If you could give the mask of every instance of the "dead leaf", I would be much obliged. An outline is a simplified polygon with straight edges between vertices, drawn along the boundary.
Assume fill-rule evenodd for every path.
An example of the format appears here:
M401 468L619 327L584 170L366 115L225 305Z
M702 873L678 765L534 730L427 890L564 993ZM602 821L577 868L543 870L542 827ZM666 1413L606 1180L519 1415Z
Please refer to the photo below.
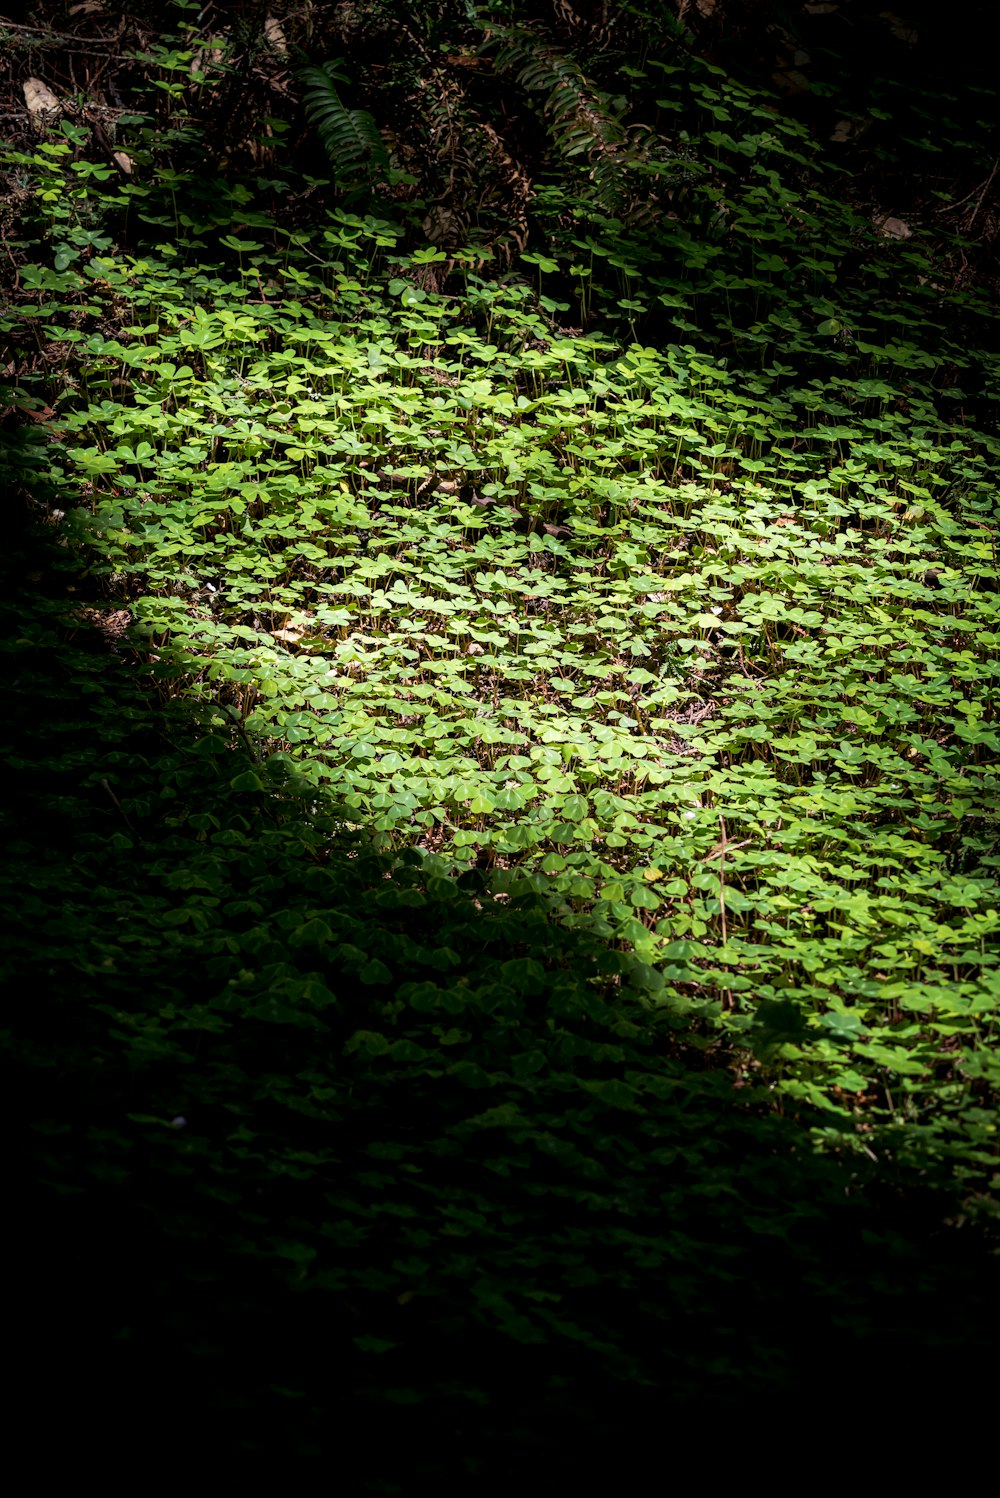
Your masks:
M23 91L27 109L35 122L39 122L60 112L59 100L43 81L35 77L30 77L23 83Z
M224 50L218 43L224 39L213 37L208 39L205 46L198 50L193 57L189 66L189 75L193 77L198 74L207 74L212 66L217 66L221 64L224 58Z
M271 49L282 55L287 54L288 48L284 32L280 23L274 16L268 16L264 23L264 36Z
M889 11L880 12L880 18L887 23L893 36L907 45L913 45L919 40L919 34L907 20Z
M912 237L913 231L907 223L897 218L887 217L878 224L881 234L885 237L902 240Z
M126 175L132 175L134 168L134 162L124 151L115 151L113 154L113 160Z
M4 416L12 411L18 411L37 423L46 425L55 437L60 438L65 435L64 429L53 427L49 425L56 414L52 406L32 406L24 402L15 402L4 409Z

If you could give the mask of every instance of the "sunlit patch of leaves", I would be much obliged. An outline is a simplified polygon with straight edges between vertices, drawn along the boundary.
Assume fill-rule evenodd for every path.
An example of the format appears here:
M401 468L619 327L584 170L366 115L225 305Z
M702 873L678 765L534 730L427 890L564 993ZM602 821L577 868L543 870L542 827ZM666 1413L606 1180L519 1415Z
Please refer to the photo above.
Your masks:
M779 1089L828 1115L830 1128L854 1131L842 1084L862 1067L890 1133L936 1104L945 1148L956 1121L978 1117L986 1075L968 1076L944 1043L956 1033L977 1057L992 1020L995 853L991 844L997 621L992 510L980 476L995 439L950 421L931 383L919 384L921 351L869 346L810 381L779 361L743 371L679 342L662 350L560 328L527 288L468 277L464 301L413 284L420 253L371 270L371 250L394 245L390 226L342 214L306 258L301 236L279 255L236 235L227 241L244 265L235 280L156 257L94 256L87 270L92 295L129 300L136 320L116 337L65 329L75 360L49 459L92 494L66 516L67 535L90 548L96 570L133 579L135 635L163 692L161 648L188 659L186 691L237 706L247 732L296 758L296 774L317 787L335 786L385 849L422 846L495 879L540 881L558 897L568 923L589 922L641 964L652 1001L714 1014L737 1034L759 1003L797 1003L811 1020L808 1037L769 1051ZM51 271L26 274L26 325L55 327ZM825 364L823 339L801 336L796 358Z

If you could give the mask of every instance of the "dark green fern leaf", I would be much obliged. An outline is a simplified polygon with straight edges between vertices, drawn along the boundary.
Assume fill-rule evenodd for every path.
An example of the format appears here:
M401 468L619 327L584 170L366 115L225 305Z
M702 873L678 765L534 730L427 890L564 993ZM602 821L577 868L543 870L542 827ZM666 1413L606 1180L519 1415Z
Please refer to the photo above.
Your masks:
M368 111L346 107L336 85L350 82L341 70L340 60L335 60L317 65L305 65L298 70L297 76L305 88L303 103L307 117L317 133L331 164L336 185L353 190L366 185L374 178L385 173L389 166L388 155L373 116Z
M499 34L495 66L499 72L516 71L517 81L528 90L545 94L544 111L551 121L554 138L564 155L575 155L586 149L599 151L616 145L624 139L624 130L607 97L594 87L574 58L553 46L524 27L511 27Z
M483 50L495 48L494 66L499 73L513 73L518 83L529 92L543 95L542 112L548 122L549 134L558 155L566 165L576 161L588 171L590 200L605 213L622 214L631 195L623 170L623 158L628 149L627 131L614 103L590 81L575 58L524 26L511 26L495 33Z

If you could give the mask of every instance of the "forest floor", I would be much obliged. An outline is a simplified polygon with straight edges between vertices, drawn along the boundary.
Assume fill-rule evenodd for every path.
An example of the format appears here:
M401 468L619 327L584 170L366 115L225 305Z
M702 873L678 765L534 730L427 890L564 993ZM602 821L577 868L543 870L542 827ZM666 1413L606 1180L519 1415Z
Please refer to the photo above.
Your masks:
M13 1286L21 1305L16 1442L62 1442L52 1461L124 1475L150 1459L339 1473L350 1492L501 1491L520 1481L638 1480L685 1448L759 1464L804 1435L839 1453L861 1434L900 1444L926 1419L943 1440L985 1429L1000 1304L996 1222L1000 882L997 829L996 311L960 240L861 204L793 122L692 53L668 85L691 126L685 179L649 232L600 208L590 175L539 193L537 251L505 270L482 247L439 249L381 215L315 207L313 179L241 181L166 168L136 115L135 175L103 164L87 126L64 119L4 157L13 240L2 466L8 497L3 558L4 1049Z

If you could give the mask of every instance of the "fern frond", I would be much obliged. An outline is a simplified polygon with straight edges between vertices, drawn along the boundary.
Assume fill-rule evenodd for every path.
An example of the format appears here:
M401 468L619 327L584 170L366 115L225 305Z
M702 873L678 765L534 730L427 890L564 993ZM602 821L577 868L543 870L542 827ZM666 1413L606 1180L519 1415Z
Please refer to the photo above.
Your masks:
M552 142L565 163L579 159L586 163L593 201L605 212L619 214L631 195L622 173L623 156L627 149L626 129L610 99L594 86L574 57L556 47L525 26L512 26L494 34L489 44L497 48L494 63L497 72L513 71L519 84L529 91L545 95L541 113L549 119Z
M340 60L336 60L317 65L306 65L297 70L297 76L305 88L303 104L308 120L316 131L330 162L336 185L349 188L361 185L389 169L388 154L373 116L367 111L346 107L336 86L349 81L341 70Z
M580 66L571 55L555 47L525 27L510 27L497 34L498 47L494 64L497 72L514 71L519 85L530 91L544 94L543 111L551 120L553 140L564 156L613 150L625 139L624 128L605 95L593 86Z
M545 111L556 127L585 118L596 136L609 144L623 138L623 128L605 96L590 82L576 59L521 25L501 31L495 66L499 73L515 69L519 84L533 93L545 93Z

